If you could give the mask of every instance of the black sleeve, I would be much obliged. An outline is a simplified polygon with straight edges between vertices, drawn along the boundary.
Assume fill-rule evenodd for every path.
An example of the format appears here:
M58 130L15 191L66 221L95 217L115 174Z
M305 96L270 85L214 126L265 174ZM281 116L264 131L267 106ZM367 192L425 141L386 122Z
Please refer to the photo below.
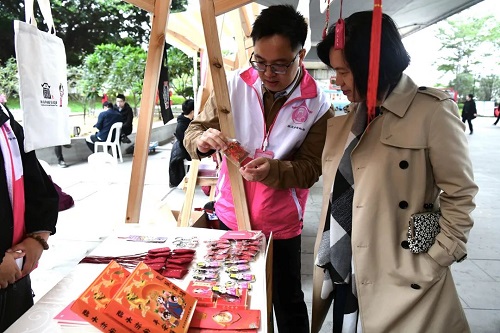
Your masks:
M132 128L133 116L133 112L131 107L127 104L125 113L124 114L124 120L123 127L128 127Z
M185 137L185 132L189 124L190 123L184 122L180 123L178 123L175 132L175 136L177 139L181 144L183 147L184 135Z
M27 153L24 152L24 133L20 124L15 121L11 114L11 126L18 140L23 166L25 194L25 227L27 233L38 231L50 231L53 235L56 231L56 226L58 215L58 195L50 179L39 162L34 151Z

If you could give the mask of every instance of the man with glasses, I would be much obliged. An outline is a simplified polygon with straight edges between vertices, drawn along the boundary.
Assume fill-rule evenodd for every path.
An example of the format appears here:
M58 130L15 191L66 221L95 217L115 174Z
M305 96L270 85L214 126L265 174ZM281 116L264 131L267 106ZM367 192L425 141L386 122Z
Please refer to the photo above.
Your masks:
M303 16L290 6L278 5L263 10L255 21L251 35L253 40L254 52L249 60L251 67L228 74L228 87L236 138L254 159L239 169L243 178L252 229L263 231L266 236L273 232L273 304L279 332L309 332L309 321L301 285L301 233L305 206L309 189L321 176L321 157L325 139L327 120L333 116L329 99L321 90L302 64L307 50L303 49L307 34L307 24ZM192 158L200 158L226 148L228 140L220 131L215 98L212 93L204 107L204 111L192 121L185 134L184 144ZM215 208L222 229L238 229L227 167L228 160L224 159L221 167L217 188Z

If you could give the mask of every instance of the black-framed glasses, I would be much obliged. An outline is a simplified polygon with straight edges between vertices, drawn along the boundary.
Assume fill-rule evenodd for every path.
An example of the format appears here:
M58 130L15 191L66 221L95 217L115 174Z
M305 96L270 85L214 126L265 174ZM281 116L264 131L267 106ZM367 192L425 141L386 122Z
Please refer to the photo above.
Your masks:
M250 61L251 67L260 72L265 72L268 66L269 68L270 66L271 71L276 74L285 74L290 66L294 63L297 57L300 53L300 50L289 64L265 64L264 62L260 62L253 60L254 53L251 54Z

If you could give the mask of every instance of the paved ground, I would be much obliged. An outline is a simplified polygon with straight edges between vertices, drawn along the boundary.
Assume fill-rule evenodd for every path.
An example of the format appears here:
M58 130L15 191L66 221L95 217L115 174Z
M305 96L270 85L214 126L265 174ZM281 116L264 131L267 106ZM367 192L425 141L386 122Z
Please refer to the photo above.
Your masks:
M60 213L57 232L50 240L51 249L43 255L39 268L32 275L34 290L38 299L49 290L87 254L107 236L116 225L124 222L132 162L132 156L126 155L122 164L98 168L87 163L74 164L63 170L54 165L50 171L55 182L75 199L75 207ZM470 234L467 260L462 263L453 265L453 272L459 293L473 332L478 333L500 333L500 226L496 212L497 202L500 198L500 178L498 174L500 162L500 127L492 126L494 118L478 118L474 121L475 129L474 135L469 135L470 151L474 166L475 178L481 190L476 198L477 208L473 213L476 223ZM183 191L176 189L170 190L168 184L168 164L171 145L165 145L158 148L156 154L149 155L141 215L141 223L148 223L154 216L157 207L165 201L174 209L180 209L184 198ZM303 287L309 307L311 309L313 249L318 223L320 211L322 185L321 181L313 186L306 211L303 244ZM195 207L200 207L207 201L207 197L198 189L195 198ZM331 332L331 322L326 322L321 332Z

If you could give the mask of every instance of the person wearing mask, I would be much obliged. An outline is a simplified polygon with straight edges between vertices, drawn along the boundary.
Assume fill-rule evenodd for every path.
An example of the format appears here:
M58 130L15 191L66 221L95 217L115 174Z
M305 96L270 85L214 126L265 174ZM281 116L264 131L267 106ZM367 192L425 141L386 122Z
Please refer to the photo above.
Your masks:
M321 176L321 158L325 137L327 119L333 116L331 102L305 68L303 63L306 52L304 48L308 27L305 18L290 5L275 5L263 10L255 20L251 34L254 50L250 58L250 67L236 71L228 75L228 86L235 137L254 159L238 170L242 174L252 230L262 230L267 237L273 233L273 292L272 299L277 326L280 333L292 333L309 332L309 320L301 285L301 235L304 213L309 189ZM202 111L191 123L186 131L184 143L192 158L199 158L212 155L216 150L224 150L228 145L228 138L220 130L215 98L212 93ZM220 168L216 196L215 211L222 229L238 230L227 164L228 160L224 158Z
M345 19L345 29L331 27L326 36L316 47L319 58L336 72L336 82L354 107L347 115L330 119L322 159L323 181L323 207L315 248L312 332L318 332L333 300L333 332L470 332L449 266L466 258L469 232L473 225L471 213L475 207L474 198L477 192L463 124L460 120L456 103L444 92L433 88L418 86L403 72L411 62L395 23L388 15L382 14L379 74L374 106L368 100L368 84L370 68L370 46L373 11L356 12ZM409 220L416 213L422 220L435 222L434 228L412 229L409 237ZM420 238L435 232L428 240L427 248L415 247L412 239L417 231Z
M132 133L133 125L133 117L134 117L132 109L128 103L126 102L124 94L119 93L116 98L116 107L122 116L122 123L123 123L121 132L121 136L120 141L124 143L131 143L131 140L127 137Z
M3 332L33 305L33 295L31 287L30 273L35 269L44 251L50 249L47 241L50 235L56 233L56 224L58 216L58 195L51 181L38 161L34 151L25 154L23 142L24 138L23 128L16 121L6 107L0 104L0 123L2 134L0 138L0 167L2 171L0 177L0 286L0 331Z

